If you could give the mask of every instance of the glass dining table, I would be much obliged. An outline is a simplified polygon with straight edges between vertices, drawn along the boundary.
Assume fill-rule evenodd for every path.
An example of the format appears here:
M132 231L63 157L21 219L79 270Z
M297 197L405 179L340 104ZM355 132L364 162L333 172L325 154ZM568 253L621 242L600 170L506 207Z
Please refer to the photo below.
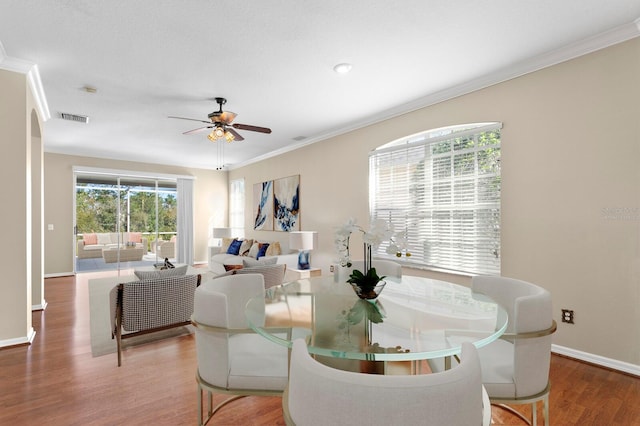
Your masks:
M385 279L386 285L376 301L360 300L347 282L335 282L332 275L297 280L267 289L265 293L251 298L245 308L245 314L251 328L266 338L280 345L291 347L294 336L305 336L309 353L331 358L373 361L415 361L449 357L460 353L462 342L469 341L479 348L499 338L505 331L508 319L505 309L485 295L474 293L469 288L448 282L413 276ZM291 328L293 332L283 336L281 328Z

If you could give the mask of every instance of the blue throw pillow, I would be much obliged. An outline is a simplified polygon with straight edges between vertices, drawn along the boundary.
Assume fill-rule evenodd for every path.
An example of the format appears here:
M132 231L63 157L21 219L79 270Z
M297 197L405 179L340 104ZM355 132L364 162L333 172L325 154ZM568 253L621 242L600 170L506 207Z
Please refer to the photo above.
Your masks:
M258 258L265 256L265 254L269 245L268 243L263 243L265 244L261 244L258 252L257 257Z
M242 240L240 240L234 239L230 245L227 251L227 254L238 255L242 244Z

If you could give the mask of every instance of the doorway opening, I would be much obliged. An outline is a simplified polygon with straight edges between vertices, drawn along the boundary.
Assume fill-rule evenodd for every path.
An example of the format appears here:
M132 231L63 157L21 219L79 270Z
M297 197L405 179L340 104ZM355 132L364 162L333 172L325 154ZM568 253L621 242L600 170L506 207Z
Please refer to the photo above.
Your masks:
M75 272L130 269L161 263L166 257L175 262L177 247L177 205L178 201L177 180L172 178L131 176L126 174L89 171L76 171L74 175L75 179L75 222L74 226Z

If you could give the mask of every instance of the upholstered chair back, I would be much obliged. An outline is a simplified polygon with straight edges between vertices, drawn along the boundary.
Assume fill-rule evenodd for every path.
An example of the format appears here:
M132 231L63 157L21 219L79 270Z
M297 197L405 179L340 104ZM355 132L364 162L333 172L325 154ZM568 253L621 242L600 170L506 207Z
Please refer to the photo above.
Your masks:
M359 373L335 369L319 363L308 354L304 340L296 339L293 345L290 364L289 384L282 401L286 423L299 426L360 424L365 425L420 424L447 425L481 425L483 421L483 407L480 365L476 348L470 343L463 344L460 364L446 372L418 375L383 375Z
M233 387L231 372L231 362L240 362L240 358L254 353L254 347L258 348L261 343L270 343L264 338L254 334L244 333L234 334L234 331L240 331L249 329L245 316L245 305L251 297L264 293L264 280L262 274L246 274L244 275L230 275L210 280L202 283L195 293L193 320L203 325L217 328L217 330L212 330L201 327L196 327L196 350L200 377L210 384L224 388ZM284 358L286 363L286 351L283 347ZM257 342L252 345L250 338Z
M245 313L245 306L248 301L255 296L264 293L264 278L261 273L224 276L203 282L196 293L197 294L194 307L194 318L198 321L208 325L227 328L248 328ZM216 297L211 293L224 296L224 304L220 302L220 311L212 309L208 302L208 298Z
M243 274L253 274L258 273L264 276L264 287L267 289L282 284L284 280L286 269L286 264L272 264L270 265L265 265L245 267L241 269L236 269L235 273L240 275Z
M506 309L508 313L509 322L506 334L517 334L513 341L512 359L508 361L513 364L513 381L515 385L515 396L510 384L505 384L502 389L497 385L485 384L490 396L517 397L534 395L542 391L547 387L549 373L552 336L548 334L540 337L526 338L517 338L518 334L529 333L549 329L553 323L551 294L545 289L534 284L512 278L489 276L479 276L472 279L472 287L474 291L488 295Z

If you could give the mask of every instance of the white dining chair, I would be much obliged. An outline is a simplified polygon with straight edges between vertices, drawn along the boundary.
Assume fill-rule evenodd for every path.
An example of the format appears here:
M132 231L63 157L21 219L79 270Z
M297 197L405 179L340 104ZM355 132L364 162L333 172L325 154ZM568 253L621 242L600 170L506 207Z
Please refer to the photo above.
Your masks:
M456 368L439 373L419 375L383 375L359 373L335 369L319 363L309 355L305 342L301 339L295 339L291 355L289 382L283 398L283 410L286 424L300 426L331 425L390 425L394 424L463 426L484 424L490 417L483 416L483 409L490 410L490 406L484 408L479 362L476 348L470 343L463 344L461 362Z
M245 316L245 306L250 298L264 293L265 289L263 274L249 274L223 276L202 283L195 293L192 323L195 327L196 349L197 354L198 416L200 425L207 423L219 409L228 403L243 396L252 395L281 395L287 383L288 377L288 349L272 342L250 329ZM233 395L214 408L212 402L212 393ZM273 333L281 332L282 338L291 338L289 328L269 330ZM207 393L208 406L203 420L203 392Z
M480 349L479 353L482 369L483 382L492 403L508 410L530 424L537 424L537 402L541 400L545 425L549 424L549 405L548 400L550 388L549 377L552 332L556 331L556 324L552 317L552 309L551 294L543 288L528 282L505 277L489 276L477 276L472 279L472 288L474 292L482 293L490 297L505 308L508 314L508 327L502 338ZM531 404L532 418L528 419L519 412L503 404Z

